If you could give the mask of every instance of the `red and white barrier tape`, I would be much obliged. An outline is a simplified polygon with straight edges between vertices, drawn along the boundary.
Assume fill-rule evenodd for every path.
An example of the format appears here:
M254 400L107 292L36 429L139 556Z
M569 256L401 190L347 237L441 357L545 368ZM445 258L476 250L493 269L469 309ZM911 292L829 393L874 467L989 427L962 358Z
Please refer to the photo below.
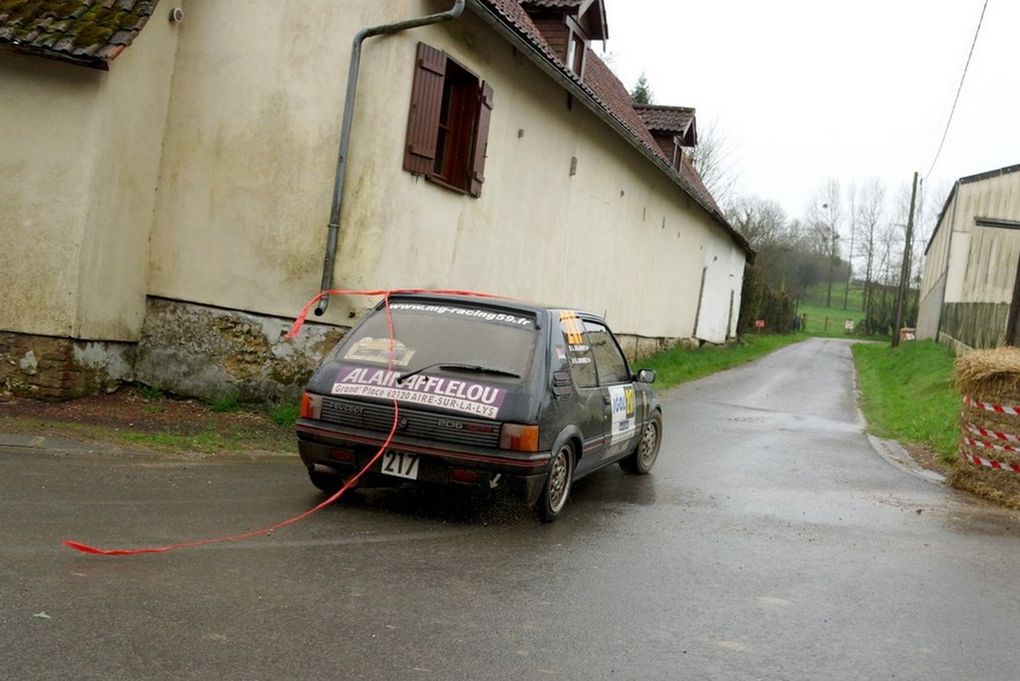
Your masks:
M997 470L1004 470L1016 473L1020 473L1020 464L1014 463L997 461L985 459L981 457L969 454L966 452L961 452L961 456L968 462L974 465L985 467Z
M1011 415L1015 416L1020 415L1020 407L1014 406L1006 406L983 402L975 399L969 396L964 396L963 401L964 405L1000 414Z
M968 422L964 421L964 428L969 432L975 435L990 439L994 439L1016 443L1020 443L1020 436L1015 435L998 431L989 430Z
M364 474L374 465L390 446L399 422L399 405L394 398L393 403L394 413L391 427L386 439L368 463L333 495L305 512L267 527L234 535L186 541L158 547L102 549L72 540L64 540L63 545L83 553L107 556L126 556L159 553L211 544L238 541L258 536L265 536L276 530L300 521L329 506L339 499L346 491L355 486ZM390 295L404 293L428 293L446 295L501 299L505 297L492 294L455 290L402 289L366 291L335 289L321 292L313 298L302 308L286 338L290 340L298 335L313 305L327 295L352 295L382 297L386 313L390 345L389 371L393 370L393 351L395 347L395 333L389 301Z
M1013 447L1008 445L998 445L985 442L974 438L964 437L963 439L964 443L973 448L987 449L1017 454L1020 454L1020 448Z

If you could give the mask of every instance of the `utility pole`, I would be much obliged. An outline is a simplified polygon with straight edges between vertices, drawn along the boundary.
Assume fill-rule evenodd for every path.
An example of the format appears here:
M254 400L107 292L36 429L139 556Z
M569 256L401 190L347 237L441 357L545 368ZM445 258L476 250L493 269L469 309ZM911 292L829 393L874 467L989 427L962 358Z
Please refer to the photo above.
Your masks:
M895 325L893 332L892 347L897 347L899 343L899 338L903 315L903 310L909 284L910 264L910 256L912 248L912 238L915 204L918 182L918 174L915 170L913 181L904 252L897 298Z

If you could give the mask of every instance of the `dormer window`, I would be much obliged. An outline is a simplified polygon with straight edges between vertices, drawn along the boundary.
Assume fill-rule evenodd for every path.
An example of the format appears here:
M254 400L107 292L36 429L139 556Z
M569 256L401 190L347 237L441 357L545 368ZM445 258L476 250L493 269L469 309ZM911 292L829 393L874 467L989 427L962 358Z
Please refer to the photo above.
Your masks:
M609 37L605 17L604 0L521 0L521 3L550 46L569 71L583 78L587 48L592 41L605 40Z
M675 170L679 171L683 163L684 148L694 147L697 143L697 135L695 113L693 108L644 104L635 104L634 108L641 117L666 158Z
M568 68L578 76L582 76L587 45L587 42L581 33L570 26L572 22L568 19L567 23L568 29L566 64Z

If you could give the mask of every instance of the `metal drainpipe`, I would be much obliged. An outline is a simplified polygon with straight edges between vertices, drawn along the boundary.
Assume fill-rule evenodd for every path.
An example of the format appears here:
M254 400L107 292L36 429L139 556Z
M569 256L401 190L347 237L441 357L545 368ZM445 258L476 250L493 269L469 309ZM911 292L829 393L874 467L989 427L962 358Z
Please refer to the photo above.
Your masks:
M338 242L343 191L353 118L353 113L361 56L361 46L365 39L377 35L394 33L423 26L454 20L461 15L465 7L466 0L454 0L454 4L448 11L383 25L365 28L357 32L353 41L341 129L338 156L321 283L321 291L326 291L332 288L335 257ZM315 308L315 315L320 316L325 313L330 298L324 295Z

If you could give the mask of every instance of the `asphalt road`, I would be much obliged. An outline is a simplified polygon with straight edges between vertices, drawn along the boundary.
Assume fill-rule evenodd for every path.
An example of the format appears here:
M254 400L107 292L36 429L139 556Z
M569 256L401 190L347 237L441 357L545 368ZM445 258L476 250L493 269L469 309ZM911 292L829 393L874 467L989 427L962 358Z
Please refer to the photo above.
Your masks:
M634 478L613 467L577 484L565 518L547 527L510 501L392 491L361 495L268 537L153 556L106 559L78 554L59 545L68 538L104 546L157 545L254 529L300 512L320 499L297 461L206 462L0 449L0 679L924 679L1018 679L1015 642L1020 616L1020 518L904 472L877 455L868 442L854 406L849 348L837 340L812 340L664 394L665 444L652 475Z

